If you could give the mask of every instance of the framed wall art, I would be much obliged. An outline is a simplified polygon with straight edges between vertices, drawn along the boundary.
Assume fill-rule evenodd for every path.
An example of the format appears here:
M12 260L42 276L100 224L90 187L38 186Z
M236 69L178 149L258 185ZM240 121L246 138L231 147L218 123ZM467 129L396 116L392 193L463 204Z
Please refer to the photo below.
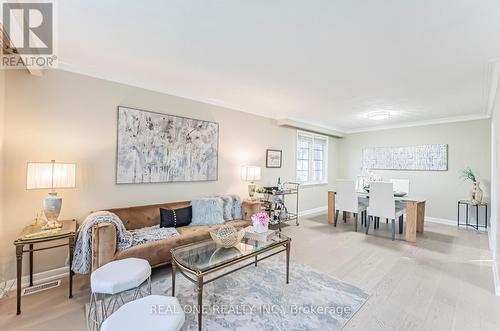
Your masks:
M266 152L266 168L281 168L282 164L282 150L267 149Z
M429 145L408 146L400 147L386 147L364 148L362 153L362 165L364 169L385 170L409 170L432 171L448 171L448 144L431 144Z
M133 183L151 183L197 181L212 181L218 179L218 150L219 128L218 123L165 114L126 107L119 105L118 110L117 168L116 183L120 184Z

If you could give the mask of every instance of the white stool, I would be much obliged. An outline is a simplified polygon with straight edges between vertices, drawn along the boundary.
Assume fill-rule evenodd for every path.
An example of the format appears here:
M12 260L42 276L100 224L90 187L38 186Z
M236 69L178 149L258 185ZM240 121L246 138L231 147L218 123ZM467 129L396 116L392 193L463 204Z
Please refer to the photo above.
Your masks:
M177 299L174 297L155 295L151 295L125 304L105 320L102 324L101 331L135 331L139 330L156 331L179 331L185 322L185 314Z
M119 306L118 300L125 304L121 294L132 289L136 289L133 296L134 301L141 292L141 285L147 281L148 288L147 293L151 295L151 267L147 260L134 258L113 261L108 263L95 270L91 275L91 296L88 314L88 320L94 324L99 329L100 324L107 316L110 308L112 313L117 305ZM98 312L98 299L101 299L100 310L100 319ZM109 302L106 306L105 300L107 296L111 296Z

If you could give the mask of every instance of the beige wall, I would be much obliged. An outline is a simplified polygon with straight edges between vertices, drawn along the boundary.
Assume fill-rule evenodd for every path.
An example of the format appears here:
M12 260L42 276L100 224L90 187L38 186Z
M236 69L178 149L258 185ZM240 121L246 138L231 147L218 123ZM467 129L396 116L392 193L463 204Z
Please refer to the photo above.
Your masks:
M402 146L440 143L449 145L448 172L418 171L386 171L379 170L374 172L386 179L395 178L410 179L410 194L427 199L426 216L451 220L455 220L457 212L457 200L467 198L471 187L470 183L459 178L459 171L468 165L478 173L485 195L489 196L490 180L490 120L476 120L470 121L417 127L385 130L361 133L349 135L341 141L339 159L339 176L345 178L354 178L361 173L362 148L367 147Z
M274 126L269 119L181 98L61 71L47 71L42 78L13 70L7 73L7 92L4 167L5 180L1 186L7 194L3 200L5 207L4 218L0 226L0 243L1 261L9 279L14 277L14 250L12 242L20 230L31 222L47 192L25 190L26 162L31 161L47 161L52 159L77 163L77 189L59 191L63 199L61 219L75 217L81 220L92 210L106 208L174 201L187 200L216 193L233 192L246 196L247 184L239 179L240 165L249 164L263 166L263 179L258 185L273 184L279 175L284 180L293 180L295 168L296 130ZM219 165L219 180L211 182L115 185L117 105L123 105L218 122L220 126ZM326 206L327 185L304 188L300 194L301 211ZM55 254L51 251L36 253L35 272L61 267L65 261L65 252L62 248ZM283 149L283 169L265 169L265 152L266 148ZM336 139L329 139L329 152L333 155L338 147ZM335 178L335 165L331 161L329 178Z

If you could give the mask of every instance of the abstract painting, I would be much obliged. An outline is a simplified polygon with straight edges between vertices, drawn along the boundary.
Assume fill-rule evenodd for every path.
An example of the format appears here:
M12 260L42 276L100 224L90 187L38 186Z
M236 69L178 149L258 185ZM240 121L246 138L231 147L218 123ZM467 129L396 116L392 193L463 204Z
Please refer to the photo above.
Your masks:
M131 183L150 183L218 180L218 140L219 128L217 123L141 110L120 106L118 112L117 171L116 182L120 184Z
M448 171L448 144L431 144L426 145L399 147L386 147L364 148L362 158L362 165L364 169L387 170L411 170L434 171Z

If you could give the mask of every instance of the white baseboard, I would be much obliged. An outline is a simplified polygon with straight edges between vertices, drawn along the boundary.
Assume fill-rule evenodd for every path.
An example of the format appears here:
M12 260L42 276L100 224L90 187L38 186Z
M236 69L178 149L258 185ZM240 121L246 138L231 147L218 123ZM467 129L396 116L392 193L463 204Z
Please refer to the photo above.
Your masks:
M42 283L57 279L68 277L69 269L66 265L65 267L62 267L42 272L33 275L33 283L36 284ZM6 282L6 289L13 291L15 291L17 286L17 279L11 279ZM22 276L21 283L23 288L29 286L29 276Z
M425 220L425 222L428 222L440 224L454 226L456 227L457 225L457 221L455 220L441 218L431 217L427 217L426 215Z
M441 218L431 217L425 217L425 221L428 222L446 225L453 226L457 227L457 221L455 220ZM328 210L328 206L321 206L321 207L305 210L299 212L299 216L305 216L313 214L325 212Z
M324 212L328 210L328 206L321 206L321 207L305 210L299 212L299 217L304 216L310 215L313 214L320 213Z
M497 267L496 260L493 260L492 265L492 267L495 291L496 296L500 296L500 280Z
M445 219L441 218L429 217L425 217L425 221L427 222L440 224L452 226L457 227L457 220ZM488 230L480 227L478 231L485 232L489 232Z

